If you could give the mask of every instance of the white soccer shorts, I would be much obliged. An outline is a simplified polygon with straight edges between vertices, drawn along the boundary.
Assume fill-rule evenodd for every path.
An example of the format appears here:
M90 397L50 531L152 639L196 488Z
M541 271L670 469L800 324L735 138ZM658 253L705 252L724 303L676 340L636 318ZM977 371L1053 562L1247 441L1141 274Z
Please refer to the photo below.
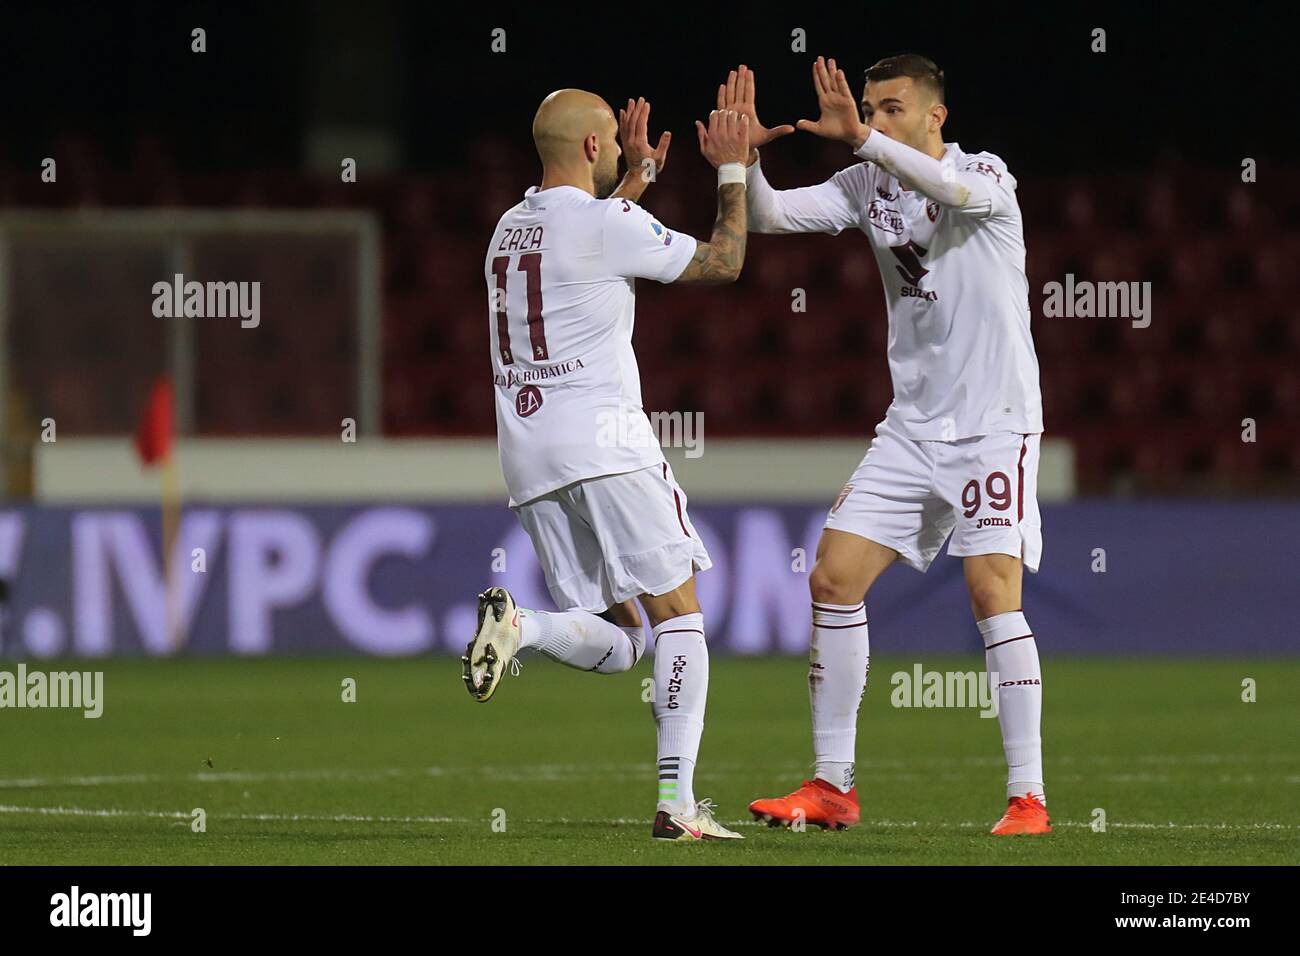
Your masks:
M858 535L896 550L904 563L924 573L952 532L948 553L956 557L1001 553L1023 558L1025 568L1037 572L1042 549L1041 522L1036 493L1041 435L1001 432L951 442L912 440L882 421L867 452L828 514L824 527Z
M561 610L582 609L598 613L641 594L662 595L684 584L694 573L711 568L711 560L686 511L687 499L666 462L635 471L580 481L513 507L534 546L552 598Z

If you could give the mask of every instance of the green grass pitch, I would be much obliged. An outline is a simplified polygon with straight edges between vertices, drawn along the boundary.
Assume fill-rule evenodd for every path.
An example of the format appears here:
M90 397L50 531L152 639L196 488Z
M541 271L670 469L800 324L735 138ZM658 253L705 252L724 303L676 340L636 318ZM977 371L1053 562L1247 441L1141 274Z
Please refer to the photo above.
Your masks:
M104 669L104 710L98 721L67 710L0 710L0 864L1296 864L1300 852L1300 661L1044 660L1046 784L1056 832L1038 837L992 838L986 832L1004 808L1004 769L997 723L972 709L903 709L890 706L890 674L913 669L914 660L875 658L857 738L863 824L847 833L773 830L749 823L747 801L788 791L809 773L808 703L804 660L715 658L696 793L714 798L724 821L742 822L743 843L675 845L650 840L655 789L653 721L641 693L649 662L624 675L596 677L526 655L524 670L485 705L470 700L453 657L398 660L302 658L28 663L31 670ZM980 670L983 658L924 659L925 669ZM1256 680L1258 702L1241 701L1242 680ZM356 703L341 701L344 678L356 679ZM206 833L191 829L195 807L206 813ZM1105 833L1092 829L1095 808L1105 812Z

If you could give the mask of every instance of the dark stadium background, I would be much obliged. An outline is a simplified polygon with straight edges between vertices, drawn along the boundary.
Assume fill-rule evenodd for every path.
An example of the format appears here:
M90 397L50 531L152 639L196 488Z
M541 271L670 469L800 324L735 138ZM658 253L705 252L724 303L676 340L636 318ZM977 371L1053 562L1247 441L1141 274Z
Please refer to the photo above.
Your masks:
M712 178L696 147L692 121L706 114L725 71L743 60L758 71L760 116L775 124L815 111L807 63L818 52L836 56L854 81L875 58L911 49L931 55L946 69L950 115L945 138L1002 155L1017 178L1026 227L1032 310L1038 318L1043 283L1064 277L1153 282L1155 321L1145 330L1111 319L1035 321L1048 436L1073 439L1082 492L1294 493L1300 464L1300 310L1295 263L1300 256L1300 176L1294 167L1293 72L1268 14L1207 13L1176 4L1075 10L971 4L778 13L756 6L611 5L556 13L530 5L464 11L426 3L10 5L0 46L7 91L0 145L0 200L7 209L112 207L373 208L383 222L383 430L386 435L492 434L480 270L484 241L497 217L539 178L528 127L540 97L563 85L592 89L617 107L631 95L652 101L651 133L674 131L668 169L643 202L673 227L705 235L713 217ZM754 239L745 277L725 294L642 287L637 339L648 407L703 410L711 435L869 435L889 399L880 280L860 236ZM295 367L292 345L259 342L259 376L231 368L220 393L200 396L199 434L317 434L335 430L338 416L317 391L285 385ZM140 414L147 387L120 388L121 368L101 381L88 361L73 394L46 395L81 434L127 430ZM391 155L382 168L363 162L356 186L312 164L308 142L314 128L343 124L377 132ZM850 161L845 150L798 133L765 150L765 167L777 187L817 183ZM790 321L787 290L797 284L815 293L803 322ZM60 187L48 188L34 175L44 155L60 156ZM809 56L790 53L790 29L807 29ZM208 29L208 53L189 53L189 29ZM507 28L508 53L489 52L489 30ZM1242 418L1258 420L1259 443L1240 442ZM52 387L29 371L15 375L34 394ZM1092 28L1107 30L1107 53L1089 52ZM1241 183L1242 158L1258 161L1258 183ZM130 366L147 382L149 357L143 353Z

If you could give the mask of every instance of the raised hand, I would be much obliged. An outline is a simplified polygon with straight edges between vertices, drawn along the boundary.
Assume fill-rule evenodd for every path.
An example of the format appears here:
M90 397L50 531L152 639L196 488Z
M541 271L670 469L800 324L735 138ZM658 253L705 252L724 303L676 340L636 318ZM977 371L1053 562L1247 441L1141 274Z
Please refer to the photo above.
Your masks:
M870 128L862 122L858 104L849 86L843 70L836 68L836 60L819 56L813 65L813 80L817 95L820 117L816 122L800 118L796 125L799 130L810 132L822 137L845 142L858 148L870 133Z
M749 131L750 123L749 117L734 110L715 110L710 114L708 128L700 121L696 121L701 153L716 168L727 163L747 163L750 149Z
M657 147L651 148L648 138L648 119L651 105L642 97L634 101L630 98L626 108L619 109L619 125L623 154L629 174L640 176L642 182L647 183L656 177L666 167L666 158L672 135L669 131L662 132ZM653 161L653 172L648 161Z
M733 110L749 118L749 141L751 147L757 149L780 137L795 132L795 127L787 124L771 128L764 127L757 117L755 102L755 73L742 63L737 70L730 71L727 82L719 86L717 97L717 109L722 110Z

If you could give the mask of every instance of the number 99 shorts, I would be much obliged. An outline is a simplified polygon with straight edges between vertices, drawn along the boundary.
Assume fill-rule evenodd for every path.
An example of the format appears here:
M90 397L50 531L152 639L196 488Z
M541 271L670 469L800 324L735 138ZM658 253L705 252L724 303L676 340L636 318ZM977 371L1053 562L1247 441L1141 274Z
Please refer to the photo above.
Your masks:
M901 434L886 421L880 424L866 454L830 510L824 528L852 533L896 550L904 563L924 573L951 533L948 553L955 558L998 553L1021 557L1027 570L1037 572L1042 549L1041 522L1036 493L1041 435L1001 432L954 441L918 441Z

